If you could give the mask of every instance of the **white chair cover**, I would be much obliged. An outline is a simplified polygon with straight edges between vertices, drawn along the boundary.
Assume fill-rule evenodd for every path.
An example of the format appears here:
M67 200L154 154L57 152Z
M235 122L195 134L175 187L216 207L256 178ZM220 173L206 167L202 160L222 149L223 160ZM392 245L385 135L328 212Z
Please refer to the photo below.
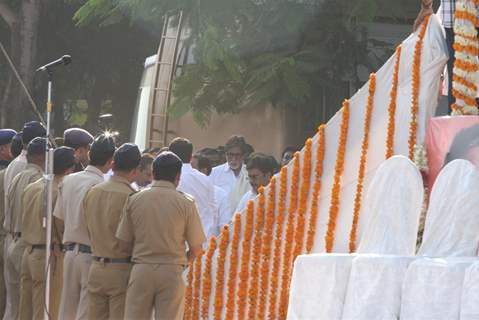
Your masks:
M289 309L287 318L291 320L320 319L336 320L341 318L346 291L350 272L351 264L354 255L342 254L315 254L313 255L301 255L296 259L292 278L292 283L290 291Z
M403 280L409 265L415 258L411 257L384 255L358 255L353 261L343 312L342 320L395 320L399 318L401 303L401 293Z
M420 214L422 209L424 192L421 174L415 165L407 158L403 156L394 156L380 165L370 185L364 202L365 208L361 217L366 226L359 243L358 253L390 254L399 255L414 255L416 245Z
M442 259L421 258L411 263L408 270L403 284L401 310L400 318L410 320L452 320L459 319L461 303L461 296L465 271L477 258L462 258L454 257Z
M419 250L418 255L435 257L464 256L477 256L479 240L479 172L471 162L464 160L455 160L448 164L440 173L435 183L431 194L430 203L426 219L423 238L423 242Z
M479 319L479 260L468 267L466 271L463 284L463 288L461 298L461 305L460 320L474 320Z

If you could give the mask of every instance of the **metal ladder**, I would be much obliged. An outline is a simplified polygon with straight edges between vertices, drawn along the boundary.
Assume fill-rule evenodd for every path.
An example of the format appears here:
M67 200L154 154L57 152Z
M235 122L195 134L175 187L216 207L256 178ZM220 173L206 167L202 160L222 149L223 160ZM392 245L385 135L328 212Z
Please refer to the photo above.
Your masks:
M148 109L147 138L146 146L149 148L166 146L168 142L168 111L171 99L172 84L176 69L177 53L182 29L183 19L183 12L181 11L177 14L165 15L163 25L162 34L155 63L153 90L151 90Z

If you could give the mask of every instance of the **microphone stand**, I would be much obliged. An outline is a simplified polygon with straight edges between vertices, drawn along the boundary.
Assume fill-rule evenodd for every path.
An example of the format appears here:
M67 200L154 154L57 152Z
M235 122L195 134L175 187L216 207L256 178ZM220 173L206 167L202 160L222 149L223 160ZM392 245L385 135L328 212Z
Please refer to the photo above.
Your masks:
M43 227L46 228L46 243L45 272L46 276L45 291L44 319L50 319L50 290L51 276L50 261L52 254L52 228L53 218L52 213L53 207L52 198L54 173L53 172L53 163L54 149L49 146L47 141L45 160L45 170L44 172L45 182L46 198L45 215L43 219ZM47 113L46 137L50 137L51 119L51 113L53 108L52 97L53 72L47 67L46 71L48 75Z

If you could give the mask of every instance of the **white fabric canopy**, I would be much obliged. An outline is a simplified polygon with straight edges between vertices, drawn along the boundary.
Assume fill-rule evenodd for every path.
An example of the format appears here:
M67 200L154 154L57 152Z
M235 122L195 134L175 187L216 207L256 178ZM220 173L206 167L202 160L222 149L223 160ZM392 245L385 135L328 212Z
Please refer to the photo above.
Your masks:
M472 163L465 160L455 160L447 165L440 173L435 183L431 194L430 203L426 219L422 245L419 250L418 255L436 257L441 256L445 257L452 256L477 256L479 240L479 172Z
M364 204L365 208L362 219L366 225L357 253L365 253L407 255L414 255L416 245L420 214L422 209L424 192L421 174L415 165L407 158L403 156L395 156L382 163L371 182Z
M477 258L453 258L439 259L421 258L411 263L408 269L403 285L401 310L400 319L415 320L427 320L431 319L438 320L450 320L459 319L461 302L461 296L465 271Z

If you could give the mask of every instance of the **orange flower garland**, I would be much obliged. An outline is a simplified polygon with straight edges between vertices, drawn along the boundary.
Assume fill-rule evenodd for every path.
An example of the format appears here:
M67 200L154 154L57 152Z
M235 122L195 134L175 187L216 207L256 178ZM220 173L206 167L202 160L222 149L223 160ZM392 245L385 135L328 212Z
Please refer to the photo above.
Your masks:
M416 41L413 60L412 81L412 100L410 112L411 114L411 121L409 127L409 137L408 141L409 151L409 158L413 160L414 154L414 148L416 144L417 134L417 116L419 109L419 98L420 76L421 58L423 39L424 38L428 23L430 17L428 15L423 23L420 30L417 42Z
M192 306L193 296L192 298L193 292L193 272L194 262L190 262L189 265L187 279L188 284L187 285L185 296L185 301L184 310L185 308L184 316L184 320L190 320L191 318Z
M340 128L340 134L336 159L334 181L331 194L331 202L329 210L329 217L325 239L325 246L326 252L330 253L333 248L337 216L338 216L340 200L341 180L344 170L344 162L349 122L349 100L345 100L343 103L342 112L342 120Z
M276 178L274 175L271 179L269 186L268 201L265 217L265 226L263 235L262 246L261 278L260 287L260 293L257 319L263 319L265 318L268 283L269 281L269 272L271 256L273 236L273 228L275 220L275 213L276 187Z
M301 254L304 244L304 236L306 216L307 206L311 180L312 152L312 139L308 138L305 144L305 149L303 159L302 178L302 182L300 194L299 205L296 228L295 233L295 244L293 252L293 263L297 256Z
M215 236L212 236L207 250L205 264L205 269L203 273L203 283L201 295L202 300L201 313L201 317L204 319L208 319L209 311L209 305L211 290L211 281L212 281L211 277L212 259L217 245Z
M279 316L281 319L285 319L287 314L288 305L289 289L291 272L292 262L292 254L294 237L295 219L298 202L298 188L300 167L299 160L300 155L298 151L294 156L293 165L293 170L291 183L289 203L287 225L284 243L283 262L283 269L281 275L282 279L280 295Z
M200 255L195 258L194 263L194 279L193 288L192 311L191 315L192 314L191 318L194 319L198 319L199 317L200 294L201 281L202 261L202 255L205 253L202 251Z
M248 315L248 319L256 319L256 313L258 290L258 280L260 268L261 251L262 243L262 232L264 217L264 209L265 205L264 188L260 186L259 190L258 203L256 210L255 226L253 238L253 246L251 268L249 280L249 289L248 296L249 304Z
M225 225L221 231L219 247L219 252L217 258L216 283L214 305L214 319L222 319L223 301L224 278L225 268L225 260L227 252L228 245L229 239L229 225Z
M252 199L248 203L246 213L246 222L244 236L242 243L242 250L241 265L239 277L239 281L237 297L237 319L245 319L246 298L248 290L249 269L250 255L250 244L252 235L254 215L254 203Z
M238 263L238 257L239 239L241 231L241 213L236 213L233 219L234 230L231 245L231 249L229 261L230 262L227 289L226 314L225 319L234 319L235 303L235 297L236 283Z
M349 238L349 249L351 253L355 251L356 247L357 227L359 219L359 215L361 207L362 193L366 166L367 156L369 145L369 131L374 105L374 99L376 88L376 76L373 72L369 78L369 94L366 109L364 124L364 134L362 144L359 168L357 185L356 186L356 193L354 203L353 219L352 226Z
M276 227L275 232L274 249L271 276L271 285L269 289L269 296L268 319L276 319L277 315L277 309L276 307L278 298L279 274L281 262L282 243L284 218L286 210L286 200L288 181L288 169L286 166L281 169L280 176L280 185L278 205L278 210Z
M390 102L388 108L388 124L386 146L386 159L390 158L394 153L394 145L395 123L395 116L397 104L397 95L399 75L399 70L401 55L401 44L396 49L396 57L393 76L392 85L390 93Z
M307 234L306 247L306 251L309 255L313 247L317 224L318 208L319 197L321 186L321 179L323 171L323 165L325 145L325 125L321 125L318 130L318 145L316 153L316 159L315 178L313 186L312 202L311 206L311 210L309 224L309 228Z

